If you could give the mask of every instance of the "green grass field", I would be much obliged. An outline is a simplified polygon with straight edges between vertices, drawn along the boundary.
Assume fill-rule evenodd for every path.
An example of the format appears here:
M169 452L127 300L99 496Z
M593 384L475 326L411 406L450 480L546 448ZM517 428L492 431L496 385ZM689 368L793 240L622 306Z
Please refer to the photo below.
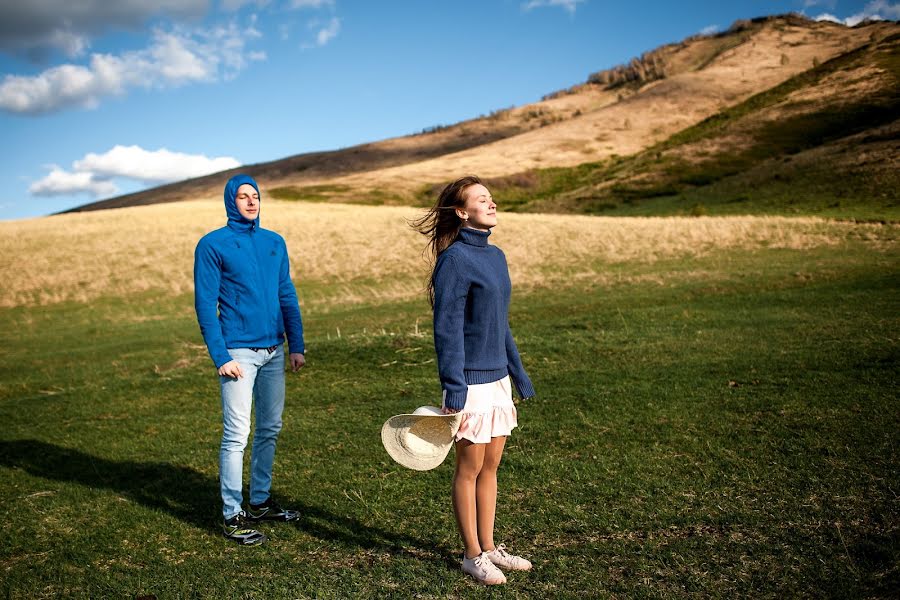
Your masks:
M539 396L519 405L520 428L510 438L501 473L497 538L536 563L533 573L513 573L503 590L480 588L458 571L460 549L449 501L452 456L434 472L411 472L391 462L380 444L380 426L389 416L439 401L428 310L425 301L357 304L305 311L309 367L288 379L288 399L276 463L274 494L304 514L298 523L263 526L271 541L259 548L241 548L220 536L216 454L221 427L217 383L194 319L191 296L146 296L0 310L0 505L4 539L0 549L0 589L6 597L184 598L513 597L892 597L900 587L900 413L897 396L900 266L895 243L849 239L834 247L719 252L697 259L610 266L612 283L514 292L511 322Z

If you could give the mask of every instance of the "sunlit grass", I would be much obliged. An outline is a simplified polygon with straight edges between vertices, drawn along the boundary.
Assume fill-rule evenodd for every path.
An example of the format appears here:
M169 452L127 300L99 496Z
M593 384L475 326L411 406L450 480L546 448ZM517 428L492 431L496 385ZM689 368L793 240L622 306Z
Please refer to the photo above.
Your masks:
M195 201L0 223L0 306L86 301L106 295L125 297L139 293L183 294L192 291L193 250L201 235L225 223L224 209L220 201ZM571 280L602 282L608 280L610 264L648 264L659 260L693 258L724 250L774 248L802 249L837 245L851 238L865 238L891 242L900 230L896 225L860 225L809 218L751 217L705 218L595 218L581 216L501 213L501 222L491 239L506 251L512 275L520 288L556 286ZM316 305L375 299L410 299L420 294L428 271L423 238L406 224L422 210L414 208L283 202L269 200L262 212L262 225L284 235L291 255L293 276L311 290L310 302Z

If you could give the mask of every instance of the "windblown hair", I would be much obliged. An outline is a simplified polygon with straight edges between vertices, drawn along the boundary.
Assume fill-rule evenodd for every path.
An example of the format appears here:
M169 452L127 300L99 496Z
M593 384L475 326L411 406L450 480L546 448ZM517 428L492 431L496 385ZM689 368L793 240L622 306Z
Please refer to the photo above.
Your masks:
M430 305L434 307L434 285L433 276L438 256L443 252L455 241L463 222L456 213L456 209L462 209L465 204L465 190L470 186L483 183L477 176L469 175L452 182L443 189L433 207L420 218L410 222L411 226L429 239L425 252L429 257L432 266L426 289Z

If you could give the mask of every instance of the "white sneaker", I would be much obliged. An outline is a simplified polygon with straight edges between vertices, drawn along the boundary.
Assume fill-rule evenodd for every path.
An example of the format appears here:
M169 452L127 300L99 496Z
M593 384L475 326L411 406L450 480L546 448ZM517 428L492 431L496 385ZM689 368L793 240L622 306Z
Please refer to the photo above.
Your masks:
M463 555L462 568L463 572L469 574L479 582L486 585L494 585L507 583L506 577L491 561L483 551L481 554L472 559L467 558Z
M526 571L532 569L532 563L523 557L509 554L505 549L505 545L501 544L493 550L484 553L493 564L499 567L512 570L521 570Z

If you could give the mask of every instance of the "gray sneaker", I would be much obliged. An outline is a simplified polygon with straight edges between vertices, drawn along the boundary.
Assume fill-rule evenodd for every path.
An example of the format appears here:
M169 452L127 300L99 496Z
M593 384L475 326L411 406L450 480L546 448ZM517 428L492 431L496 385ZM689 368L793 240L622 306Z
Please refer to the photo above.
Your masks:
M224 520L223 525L223 534L226 538L234 541L242 545L254 546L261 544L267 540L266 536L257 530L249 526L245 513L241 512L228 519Z
M257 522L265 520L280 521L292 521L297 520L300 516L299 511L284 509L279 505L270 497L264 503L257 505L253 504L249 504L246 514L248 520Z
M484 553L493 564L504 569L526 571L532 569L532 563L523 557L512 555L507 552L504 543L492 550Z
M472 559L467 558L463 555L462 567L462 571L470 575L480 583L487 585L494 585L503 584L507 581L505 575L488 559L487 554L483 552Z

